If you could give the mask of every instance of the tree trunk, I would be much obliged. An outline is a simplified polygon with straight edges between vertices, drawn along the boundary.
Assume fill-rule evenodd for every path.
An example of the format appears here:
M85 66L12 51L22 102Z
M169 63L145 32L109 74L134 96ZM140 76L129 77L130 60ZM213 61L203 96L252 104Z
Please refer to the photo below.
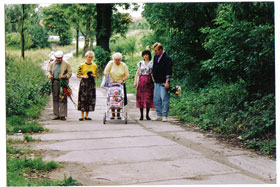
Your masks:
M111 30L112 14L112 10L113 4L96 4L97 12L97 23L96 34L96 38L97 46L99 46L103 48L105 50L109 52L110 52L109 47L109 42L111 34Z
M83 52L83 56L85 56L85 54L88 50L89 48L89 40L91 29L90 30L91 23L91 19L92 18L88 17L86 27L86 33L84 45Z
M93 46L94 38L94 34L91 34L90 37L90 45L89 49L92 50L93 50Z
M77 58L79 54L78 55L79 51L79 30L77 27L76 32L76 58Z
M89 41L89 36L88 31L85 37L84 45L83 52L83 57L84 57L86 52L88 51Z
M21 5L22 12L22 16L20 20L21 24L20 36L21 36L20 40L21 42L21 57L24 59L25 56L24 51L25 53L24 48L24 4Z

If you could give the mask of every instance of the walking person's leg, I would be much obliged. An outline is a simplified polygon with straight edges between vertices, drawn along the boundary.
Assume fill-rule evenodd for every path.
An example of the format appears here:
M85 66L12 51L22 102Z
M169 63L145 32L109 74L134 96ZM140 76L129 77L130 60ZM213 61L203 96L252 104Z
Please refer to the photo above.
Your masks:
M162 86L161 92L161 96L163 104L163 121L167 121L167 119L169 111L169 105L170 95L167 89L163 87Z
M150 108L146 108L146 118L147 120L151 120L151 117L150 119L149 114Z
M84 111L81 111L81 118L78 119L81 121L85 120L84 119Z
M88 79L87 82L87 99L86 97L87 103L86 101L87 105L85 112L85 120L91 120L93 119L89 118L89 111L94 111L95 109L96 97L96 93L95 80L93 79Z
M161 120L162 116L162 107L161 92L161 87L162 87L160 83L155 83L154 88L154 106L155 106L158 118L155 120Z
M84 114L86 110L86 101L85 103L87 95L86 85L86 81L85 79L81 79L79 86L78 97L78 110L81 111L81 118L79 118L79 121L83 121L84 119Z
M140 109L140 119L138 120L143 120L143 110L145 109L141 108Z
M120 112L121 109L117 109L117 119L121 119L120 114L121 110Z
M61 120L66 120L65 116L66 118L67 116L67 98L66 96L62 99L60 99L59 106L59 112Z
M111 119L115 119L115 109L111 109L112 116Z
M92 120L92 119L88 117L89 113L89 111L87 111L85 116L85 120Z
M54 120L60 119L59 112L59 93L60 83L61 82L54 80L52 84L52 89L53 105L53 112L55 116L53 119Z

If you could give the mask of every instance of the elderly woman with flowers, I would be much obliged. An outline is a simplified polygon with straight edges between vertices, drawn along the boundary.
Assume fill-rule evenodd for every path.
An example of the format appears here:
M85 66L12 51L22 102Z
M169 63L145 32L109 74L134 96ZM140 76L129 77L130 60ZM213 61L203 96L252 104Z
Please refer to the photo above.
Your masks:
M104 75L106 78L109 73L111 83L115 82L116 83L123 84L124 90L124 105L127 105L127 98L125 82L128 78L129 77L129 73L128 68L125 63L121 61L122 59L122 54L118 52L114 54L113 53L112 59L113 57L113 60L108 62L108 63L105 68L104 73ZM115 119L115 109L112 109L112 115L111 119ZM120 109L118 109L117 112L117 118L120 119L121 119L120 114Z
M88 117L89 113L89 111L93 111L95 110L96 96L96 89L95 78L97 78L97 65L94 63L92 61L94 57L94 53L91 51L89 51L85 53L86 61L79 66L78 70L77 77L81 79L79 87L78 100L78 110L81 111L81 118L79 118L80 121L87 120L92 120L92 119ZM84 115L85 112L85 117Z

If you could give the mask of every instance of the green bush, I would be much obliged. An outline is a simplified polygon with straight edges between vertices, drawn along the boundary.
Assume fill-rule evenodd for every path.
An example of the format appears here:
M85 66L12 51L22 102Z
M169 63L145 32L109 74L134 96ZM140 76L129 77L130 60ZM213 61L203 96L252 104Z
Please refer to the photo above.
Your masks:
M108 62L110 58L110 54L109 52L104 50L102 47L98 46L97 45L94 49L95 57L97 65L100 69L103 69L106 65Z
M45 178L40 180L36 180L28 179L24 178L23 176L24 172L25 174L30 173L36 171L41 172L45 172L50 171L59 167L59 165L53 161L49 162L45 162L40 158L31 159L23 158L16 158L8 156L7 159L7 178L8 186L43 186L56 186L63 182L57 181L51 181Z
M14 133L19 132L24 133L39 132L43 132L44 130L44 129L38 122L34 121L24 121L24 124L19 125L17 126L13 124L10 125L14 127L13 128L12 132Z
M24 60L10 56L8 53L6 56L6 105L7 117L14 115L25 115L26 110L33 105L42 104L42 95L50 93L50 88L48 80L44 74L44 73L40 66L39 66L29 58L27 58Z
M5 35L6 45L7 47L20 48L20 34L18 33L10 33ZM24 36L25 43L25 47L23 48L27 49L30 49L33 44L32 37L30 34L26 33L25 32L25 38Z
M34 36L30 39L32 39L32 45L29 47L34 48L39 48L50 47L50 43L48 41L48 34L46 30L41 26L38 24L34 24L36 25L29 26L27 30L28 34Z
M210 129L222 134L234 134L237 136L241 135L241 139L246 143L249 148L254 148L261 151L266 154L275 154L275 128L275 100L274 95L267 95L258 100L251 101L249 102L247 98L248 94L242 83L226 84L220 84L216 83L209 86L196 92L187 90L183 88L183 94L178 98L172 97L170 106L171 110L170 114L178 116L180 120L199 125L203 130L210 130Z
M127 55L128 53L133 59L133 54L136 50L136 40L137 42L136 36L129 36L125 38L123 37L116 37L116 38L111 40L110 45L110 50L114 52L119 52L123 54L123 55Z
M63 46L71 44L72 40L72 33L70 29L69 30L65 30L65 32L60 33L60 39L58 43L58 44Z

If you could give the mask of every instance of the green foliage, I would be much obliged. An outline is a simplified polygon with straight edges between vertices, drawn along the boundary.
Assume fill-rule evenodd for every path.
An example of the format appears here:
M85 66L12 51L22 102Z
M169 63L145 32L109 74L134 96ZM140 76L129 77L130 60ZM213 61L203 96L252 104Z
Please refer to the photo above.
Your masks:
M61 166L59 164L53 161L47 162L43 161L42 157L28 158L29 154L33 152L32 150L25 150L21 148L13 148L8 142L7 147L7 180L8 186L76 186L81 185L77 181L70 176L67 179L66 175L63 180L52 181L47 178L41 176L41 174L47 173L52 171L56 169ZM40 173L38 179L32 179L27 176L32 176Z
M45 47L49 47L50 45L48 42L48 35L44 28L40 24L40 10L37 5L33 4L31 5L25 4L24 6L16 4L14 5L6 5L5 8L6 33L6 46L20 48L20 41L21 37L20 33L24 32L24 48L27 49L41 47L39 48ZM17 32L17 35L13 34L13 33ZM24 13L22 12L24 8Z
M8 125L13 126L13 128L12 132L7 132L10 133L14 133L19 132L23 133L42 132L44 131L44 129L38 122L34 121L23 121L23 123L17 126L13 124L8 123Z
M32 46L31 44L30 48L35 48L40 47L38 48L50 47L50 43L48 41L48 34L46 30L41 26L38 24L34 25L32 25L28 27L28 30L27 30L30 36L32 36Z
M17 154L22 152L24 150L21 148L14 148L11 146L10 145L8 142L6 145L6 153L9 154Z
M202 69L210 72L211 76L226 81L234 82L241 77L245 81L247 90L251 95L256 93L267 94L274 93L275 75L274 60L274 30L273 3L233 3L231 4L220 4L218 10L217 16L214 20L214 26L201 29L202 33L207 34L206 40L204 47L214 55L211 58L203 62L203 66Z
M128 31L129 26L132 22L132 20L131 16L127 13L121 13L116 11L113 15L112 18L112 31L111 35L115 34L119 34L124 37L126 32Z
M43 71L40 66L36 65L30 58L26 58L26 60L19 59L11 56L8 53L6 56L6 106L7 116L18 115L25 115L26 110L33 105L40 104L44 102L41 97L50 92L49 91L50 87L46 85L48 85L48 81Z
M79 186L80 185L77 180L73 179L71 176L67 178L65 174L64 176L64 180L59 184L62 186Z
M59 45L63 45L62 46L71 44L72 40L72 35L73 35L70 29L68 30L67 30L63 32L59 33L60 39L58 43Z
M212 24L212 21L215 17L215 11L217 4L213 3L146 3L144 9L143 16L146 18L154 32L153 41L151 40L149 46L153 45L153 43L158 42L162 43L165 51L171 56L174 63L173 67L174 77L181 79L187 77L187 83L190 87L197 88L205 86L208 82L210 78L209 73L202 70L200 61L208 59L210 55L203 47L203 41L205 37L199 30L202 27L208 26Z
M254 140L252 140L248 143L247 148L258 150L259 150L264 153L268 155L272 155L276 153L276 142L275 140L267 141L269 140L260 141Z
M97 46L94 49L95 57L97 66L101 69L103 69L106 65L108 63L108 59L110 59L110 53L102 48L103 47Z
M142 50L143 49L147 49L152 50L152 45L156 42L154 41L158 41L154 33L152 32L147 32L149 33L145 33L142 37L140 41L141 41Z
M24 140L23 138L24 142L28 142L37 141L40 139L35 139L31 137L33 136L24 135Z
M59 165L56 163L52 161L50 162L46 162L42 161L42 158L28 159L26 157L21 159L8 156L7 161L7 178L8 186L25 186L36 185L34 186L40 185L38 186L45 185L50 186L55 186L60 182L56 181L51 181L47 179L36 180L26 179L23 176L24 172L26 175L27 173L36 172L43 172L50 171L57 168Z
M63 4L53 4L53 5L46 7L44 7L42 12L43 14L43 22L46 27L48 31L56 33L60 36L60 39L59 44L62 45L67 45L71 43L72 39L72 35L70 27L70 21L67 16L67 15L64 10Z
M5 35L6 45L8 47L20 48L20 34L18 33L10 33ZM25 35L25 49L29 49L34 45L32 39L31 34L30 36L27 32Z
M5 33L8 33L17 32L17 24L15 20L17 20L18 16L17 13L20 12L20 8L21 7L8 4L5 4Z
M138 57L132 57L134 58L128 57L126 61L126 65L128 66L130 76L129 77L127 81L126 82L126 88L128 93L131 93L136 94L136 88L134 88L134 82L135 76L137 69L137 64L141 59L142 61L142 57L140 56L136 56Z
M150 27L147 21L145 20L147 19L142 18L140 19L138 19L132 22L133 23L129 26L129 30L149 30L150 28Z
M275 154L275 147L273 147L273 140L275 140L275 109L274 96L272 95L265 96L261 99L249 102L247 100L248 93L242 83L234 83L229 85L225 84L216 84L200 90L199 92L189 91L185 90L179 98L171 98L171 114L178 116L180 120L200 125L201 128L205 130L214 130L219 133L226 134L236 134L241 135L242 140L247 144L249 148L256 148L266 154Z
M37 173L45 173L50 172L56 169L61 166L59 164L53 161L47 162L43 161L41 157L37 157L33 159L25 157L33 151L28 150L24 150L21 148L14 148L9 144L7 144L7 180L8 186L67 186L71 185L72 186L76 186L80 185L76 180L71 177L65 178L60 181L52 181L46 178L39 177L39 179L31 179L26 177L29 175L33 175ZM19 154L22 157L17 158Z
M114 52L119 52L125 55L129 54L132 59L134 54L136 50L136 36L129 36L125 38L121 37L117 37L111 40L110 46L110 50Z
M238 134L248 146L262 151L266 154L275 154L275 113L275 69L274 64L275 60L274 39L274 2L260 2L256 3L149 3L145 4L143 15L148 21L153 32L142 39L143 46L148 46L157 41L162 43L165 51L173 58L173 82L177 83L183 87L183 94L177 99L173 98L171 102L171 113L177 115L181 120L200 125L203 130L211 129L223 134Z

